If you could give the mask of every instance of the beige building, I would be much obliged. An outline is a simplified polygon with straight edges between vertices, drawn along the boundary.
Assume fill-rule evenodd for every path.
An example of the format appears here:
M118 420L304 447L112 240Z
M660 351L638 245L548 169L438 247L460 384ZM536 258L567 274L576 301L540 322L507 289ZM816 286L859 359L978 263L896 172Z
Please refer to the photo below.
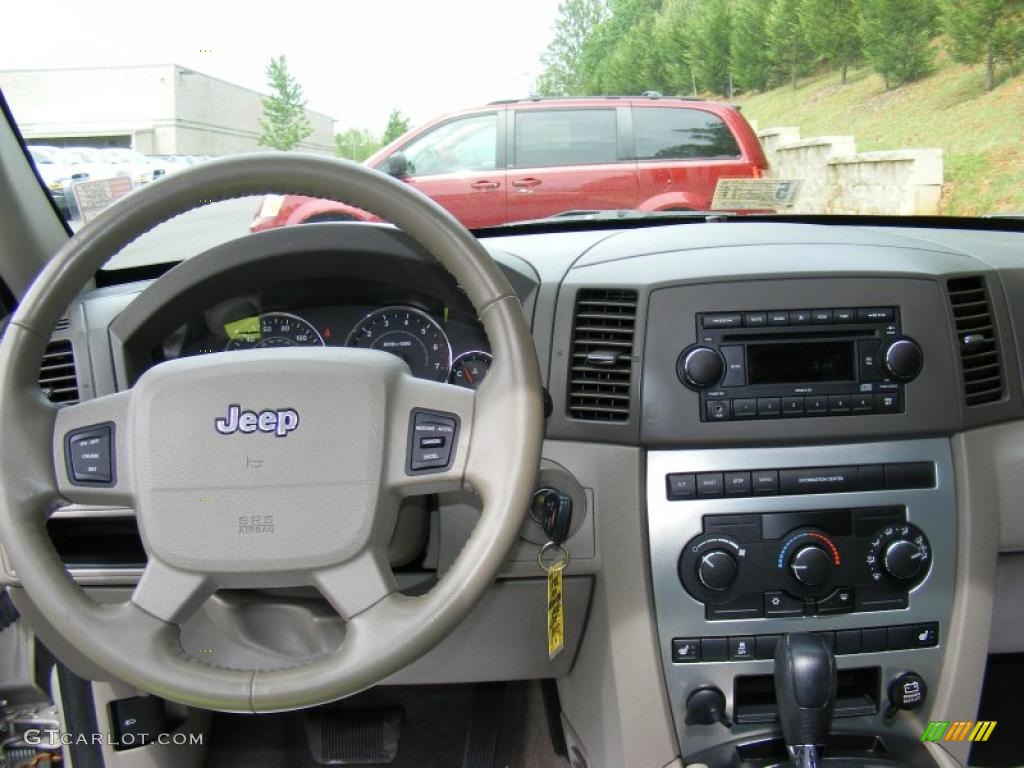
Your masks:
M102 68L19 70L0 71L0 86L27 141L61 145L131 147L145 154L215 156L266 149L258 145L263 94L177 65L158 65ZM301 150L328 153L333 151L333 117L306 110L314 132L298 146Z

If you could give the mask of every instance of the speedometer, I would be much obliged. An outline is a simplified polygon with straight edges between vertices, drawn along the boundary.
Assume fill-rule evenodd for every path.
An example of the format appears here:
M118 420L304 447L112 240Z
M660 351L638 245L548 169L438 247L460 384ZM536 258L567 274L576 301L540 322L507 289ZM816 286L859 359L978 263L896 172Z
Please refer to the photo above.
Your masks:
M388 352L404 359L415 377L442 382L448 380L451 364L451 347L445 332L435 320L420 310L412 307L385 307L373 312L356 325L350 334L347 342L348 346L374 349Z
M307 321L295 315L279 312L274 312L246 318L226 324L225 330L229 338L226 350L231 350L293 346L325 346L323 339L317 330Z

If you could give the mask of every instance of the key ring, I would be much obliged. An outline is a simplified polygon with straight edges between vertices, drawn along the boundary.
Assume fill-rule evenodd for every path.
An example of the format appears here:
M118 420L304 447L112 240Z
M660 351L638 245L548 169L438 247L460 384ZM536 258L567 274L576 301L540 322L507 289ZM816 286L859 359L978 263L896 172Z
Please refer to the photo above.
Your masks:
M568 549L561 544L557 544L552 541L547 541L539 550L537 559L540 567L543 571L548 572L564 570L570 563L570 555ZM549 566L544 561L544 555L550 551L555 549L559 550L562 555Z

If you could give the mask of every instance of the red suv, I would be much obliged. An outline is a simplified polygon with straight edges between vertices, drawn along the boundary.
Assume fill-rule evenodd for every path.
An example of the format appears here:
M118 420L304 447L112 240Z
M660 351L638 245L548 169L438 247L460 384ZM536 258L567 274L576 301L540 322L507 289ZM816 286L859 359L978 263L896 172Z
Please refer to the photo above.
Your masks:
M759 177L768 164L755 133L736 108L722 103L658 97L599 97L508 101L444 116L404 135L369 158L365 164L403 179L445 207L470 229L544 217L575 210L634 209L644 211L709 209L718 179ZM370 214L337 202L298 196L267 196L251 227L253 231L306 222L353 219L375 220Z

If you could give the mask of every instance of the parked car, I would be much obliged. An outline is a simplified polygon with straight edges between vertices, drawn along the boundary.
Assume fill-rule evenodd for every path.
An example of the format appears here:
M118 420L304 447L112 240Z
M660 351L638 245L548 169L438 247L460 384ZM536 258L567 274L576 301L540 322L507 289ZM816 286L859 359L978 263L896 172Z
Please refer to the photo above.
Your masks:
M76 180L85 180L89 177L85 172L72 166L60 148L46 145L29 145L28 149L34 164L59 210L65 219L73 218L72 208L73 204L69 190L71 184Z
M482 227L551 216L573 210L634 209L644 211L709 209L719 178L758 178L768 165L756 135L737 107L715 102L657 97L604 98L508 100L442 117L409 132L368 159L365 164L402 179L440 203L469 228ZM265 198L251 225L251 231L325 220L374 220L368 213L334 201L290 195Z
M166 174L166 164L149 157L135 150L127 148L104 148L97 151L110 164L120 169L128 172L132 179L133 185L142 185L161 177Z

